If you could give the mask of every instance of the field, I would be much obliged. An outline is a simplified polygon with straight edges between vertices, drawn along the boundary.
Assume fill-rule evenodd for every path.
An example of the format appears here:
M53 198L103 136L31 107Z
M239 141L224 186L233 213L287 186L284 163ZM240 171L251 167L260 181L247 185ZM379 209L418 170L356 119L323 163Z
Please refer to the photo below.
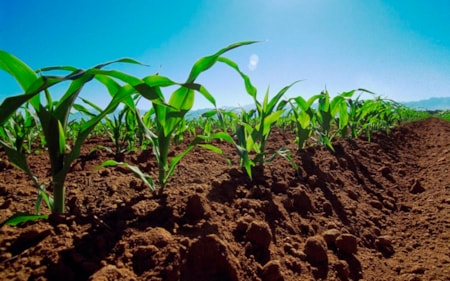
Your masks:
M128 58L101 64L86 70L70 66L50 67L34 70L13 55L0 50L0 69L11 75L24 91L20 95L7 97L0 106L0 278L6 280L300 280L450 280L450 244L449 112L428 112L416 111L364 89L355 89L332 96L325 90L306 99L302 96L286 98L285 94L300 81L296 81L274 93L259 95L248 76L231 60L222 56L229 51L256 42L249 41L232 44L195 62L185 82L176 82L158 73L141 78L109 68L118 63L141 64ZM204 86L196 82L197 77L217 63L223 63L241 76L246 93L255 101L249 109L218 109L214 96ZM104 109L79 94L91 80L102 84L111 96ZM188 118L197 95L201 95L211 103L211 109L192 119ZM68 86L62 96L53 94L54 85L60 84ZM141 112L137 103L142 99L148 100L152 106ZM166 91L176 88L170 95Z
M67 178L67 205L70 210L67 216L50 216L49 220L29 222L16 227L5 225L0 230L0 275L2 280L318 280L450 280L450 176L450 123L436 117L397 126L389 133L375 133L370 143L364 136L354 139L338 139L333 142L334 153L322 146L310 146L292 155L299 168L299 174L295 173L288 161L280 157L254 173L252 181L236 164L229 165L224 157L197 147L182 160L161 195L153 193L127 169L120 167L107 167L94 172L94 168L117 155L100 150L90 151L98 145L113 146L109 138L88 138L79 158L74 164ZM4 220L17 211L33 212L37 191L24 174L6 161L0 161L0 218ZM128 153L122 159L150 173L158 166L149 150ZM30 167L38 178L50 180L47 153L29 155ZM284 146L295 152L294 134L276 129L271 136L267 145L274 147ZM227 142L215 141L226 155L235 155L235 149ZM176 152L184 149L184 142L172 148Z

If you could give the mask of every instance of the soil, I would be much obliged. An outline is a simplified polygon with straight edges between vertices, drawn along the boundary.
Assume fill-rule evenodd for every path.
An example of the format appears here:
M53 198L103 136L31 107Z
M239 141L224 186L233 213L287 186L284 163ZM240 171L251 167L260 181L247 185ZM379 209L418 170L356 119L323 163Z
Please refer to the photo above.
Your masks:
M223 156L197 147L183 159L162 194L153 193L126 169L119 167L104 168L94 172L94 168L107 159L120 158L152 175L156 175L156 164L150 149L116 156L101 150L89 152L96 145L113 146L107 138L92 138L87 141L80 158L74 164L67 180L67 215L23 224L16 227L3 225L0 230L0 280L264 280L450 280L450 122L432 118L395 127L389 134L382 132L371 135L371 143L364 137L357 139L341 139L334 141L335 153L319 145L296 152L295 136L288 132L274 131L269 141L269 149L284 147L294 151L293 158L300 168L297 173L288 161L280 157L254 172L252 181L236 166L238 159L233 148L225 143L215 143L225 151ZM23 173L11 165L0 150L0 217L2 221L16 212L34 212L37 191ZM49 178L48 158L45 152L28 156L32 169L39 179L48 184ZM173 154L182 151L183 145L173 147ZM231 166L225 157L231 158Z

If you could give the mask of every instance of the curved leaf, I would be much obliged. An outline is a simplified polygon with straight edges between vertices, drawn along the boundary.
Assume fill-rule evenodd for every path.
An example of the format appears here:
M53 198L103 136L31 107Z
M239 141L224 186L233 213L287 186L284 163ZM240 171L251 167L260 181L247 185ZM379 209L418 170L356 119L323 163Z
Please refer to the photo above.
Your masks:
M236 70L240 75L243 80L244 80L245 88L248 94L249 94L253 97L256 98L257 90L253 85L251 82L250 78L245 74L243 73L235 62L227 58L223 57L218 57L217 61L224 63Z
M27 65L19 59L13 55L7 52L0 50L0 68L7 72L16 79L22 89L26 91L37 78L36 73Z
M245 41L241 42L235 43L224 48L220 50L214 54L206 57L201 58L196 62L192 68L188 78L185 83L191 83L195 81L199 75L201 73L212 67L218 60L218 59L222 54L240 46L253 44L259 42L257 41Z
M7 225L16 226L20 224L21 223L42 219L48 219L48 215L37 215L26 213L16 213L4 221L0 223L0 227L4 226L2 225Z

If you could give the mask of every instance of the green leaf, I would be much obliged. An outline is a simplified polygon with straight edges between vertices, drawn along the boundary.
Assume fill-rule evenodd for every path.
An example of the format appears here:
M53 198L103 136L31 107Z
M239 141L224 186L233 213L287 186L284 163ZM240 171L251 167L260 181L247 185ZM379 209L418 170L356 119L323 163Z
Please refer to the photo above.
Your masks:
M279 110L279 111L274 112L264 118L264 127L263 136L267 136L268 135L272 125L273 124L277 121L284 112L283 110Z
M2 225L7 225L16 226L22 223L26 222L33 221L41 219L48 219L48 215L37 215L26 213L16 213L4 221L0 223L0 227L4 226Z
M118 162L114 160L109 160L105 161L94 169L94 172L97 171L102 168L113 166L113 167L118 166L123 166L129 169L133 172L133 174L142 180L145 184L149 186L152 191L156 190L156 188L153 181L150 176L142 172L139 168L139 167L131 165L125 162Z
M96 116L96 114L92 113L91 110L88 109L82 105L78 104L74 104L73 107L74 109L87 116L92 117Z
M152 87L167 87L177 85L179 85L179 83L175 82L169 78L161 75L151 75L142 79L146 84Z
M224 140L230 143L233 143L234 141L234 139L228 134L224 132L218 132L216 133L215 133L209 137L209 140L213 139L217 139Z
M26 91L37 78L36 73L27 65L19 59L11 54L4 51L0 50L0 69L1 69L7 72L16 79L23 91Z
M239 42L228 46L220 50L214 54L200 59L196 62L192 68L186 83L191 83L195 81L199 75L201 73L207 70L213 66L218 60L218 59L222 54L240 46L253 44L259 42L257 41L242 41L244 42Z
M139 178L153 191L157 190L152 179L150 176L142 172L139 168L139 167L127 164L128 163L124 163L125 167L129 168L135 175Z
M81 77L78 79L71 82L69 87L64 95L60 98L55 107L54 112L55 117L62 123L63 128L65 128L67 123L68 117L75 101L84 85L92 79L94 75L87 75Z
M302 128L304 129L310 126L311 124L311 118L306 112L302 111L298 116L297 120Z
M20 151L16 150L12 148L6 143L0 140L0 143L4 149L6 154L7 154L9 160L12 164L20 169L26 173L26 174L31 176L31 172L27 163L26 156L25 154Z
M209 144L199 144L200 147L207 149L218 154L222 154L224 152L221 149L213 145Z
M187 88L195 90L202 94L214 107L216 107L216 103L215 99L209 92L205 87L200 84L192 83L188 84L182 84L183 87L187 87Z
M50 210L53 212L54 210L54 202L53 198L48 195L45 189L45 185L40 185L38 188L38 195L35 206L36 214L39 215L40 215L40 206L43 199L49 209ZM36 182L38 181L36 180L35 180Z
M193 90L183 87L181 87L174 92L173 92L169 100L169 104L178 110L183 110L187 111L191 109L194 103L195 92Z
M100 64L94 67L94 68L99 69L103 68L106 66L117 63L124 63L135 64L145 66L149 66L147 65L142 63L134 59L128 58L123 58L115 60Z
M60 121L59 120L57 121L58 127L59 142L59 146L60 152L59 150L60 155L63 155L65 152L65 147L66 143L65 132L63 127Z
M299 168L297 164L295 162L291 155L290 151L287 149L283 147L278 150L274 153L284 158L288 161L298 174L299 172Z
M123 162L118 162L114 160L107 160L105 161L99 165L95 167L93 171L96 172L101 169L107 167L113 166L117 166L123 164Z
M347 99L351 98L354 94L356 90L351 90L353 91L345 92L341 93L340 96L346 99Z
M240 75L243 80L244 80L245 88L248 94L249 94L254 98L256 98L257 93L257 89L253 86L249 77L241 71L237 64L233 61L227 58L223 57L219 57L217 60L220 62L224 63L236 70Z
M39 98L38 94L45 89L57 83L61 82L61 78L45 77L39 77L31 84L27 91L23 94L6 98L0 105L0 124L3 124L10 116L14 112L19 108L25 103L31 99L35 97ZM33 105L36 106L36 104Z
M202 117L206 118L210 118L218 114L218 110L217 109L213 109L211 110L210 110L201 114Z
M275 95L270 101L267 107L267 110L269 113L272 112L275 106L286 92L293 86L298 83L302 81L303 80L298 80L294 82L287 86L286 86Z

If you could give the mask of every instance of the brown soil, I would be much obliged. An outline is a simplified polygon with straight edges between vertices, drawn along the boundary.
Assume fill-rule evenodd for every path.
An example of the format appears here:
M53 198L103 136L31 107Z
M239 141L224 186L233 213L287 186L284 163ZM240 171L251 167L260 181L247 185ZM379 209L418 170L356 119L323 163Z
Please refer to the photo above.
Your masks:
M75 163L67 181L67 204L70 211L66 217L52 217L47 221L30 222L18 227L4 225L0 230L0 280L266 280L450 280L450 123L439 119L430 119L407 124L392 130L390 134L376 133L370 143L364 139L335 141L335 154L322 147L310 147L293 155L300 168L298 175L286 160L278 158L255 173L253 181L249 180L235 164L230 166L224 157L198 148L191 152L181 163L163 194L157 197L128 171L120 167L105 168L93 173L94 167L113 156L102 151L88 153L89 149L99 144L110 146L110 142L104 139L89 139L80 159ZM3 159L0 163L0 220L4 219L16 212L33 212L37 193L23 173ZM137 165L146 172L155 175L156 167L151 151L140 151L125 156L125 161ZM31 167L40 180L48 180L48 160L45 153L30 156ZM284 146L295 152L294 135L276 131L270 139L270 148ZM234 150L226 144L219 144L233 161L237 161ZM176 153L182 147L174 147Z

